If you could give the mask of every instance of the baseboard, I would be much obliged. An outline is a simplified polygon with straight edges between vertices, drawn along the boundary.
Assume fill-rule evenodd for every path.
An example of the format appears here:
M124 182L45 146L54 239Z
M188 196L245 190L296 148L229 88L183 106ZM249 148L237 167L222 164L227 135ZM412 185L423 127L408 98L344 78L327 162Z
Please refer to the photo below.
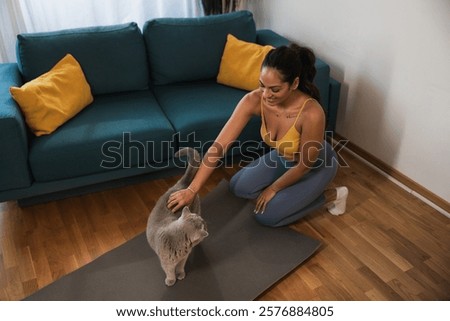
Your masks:
M437 210L444 215L450 218L450 203L427 189L421 185L376 157L337 133L333 133L332 139L338 144L341 142L345 142L344 148L361 159L386 176L390 177L392 181L412 194L416 196Z

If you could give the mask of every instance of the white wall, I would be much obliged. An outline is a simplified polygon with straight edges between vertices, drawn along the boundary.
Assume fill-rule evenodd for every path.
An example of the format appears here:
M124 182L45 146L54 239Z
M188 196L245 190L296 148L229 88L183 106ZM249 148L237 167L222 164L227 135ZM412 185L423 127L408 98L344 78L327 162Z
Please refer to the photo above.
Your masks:
M343 136L445 200L450 201L450 0L314 0L247 0L247 7L254 13L258 28L270 28L291 40L312 47L317 55L330 64L332 76L343 84L336 131Z

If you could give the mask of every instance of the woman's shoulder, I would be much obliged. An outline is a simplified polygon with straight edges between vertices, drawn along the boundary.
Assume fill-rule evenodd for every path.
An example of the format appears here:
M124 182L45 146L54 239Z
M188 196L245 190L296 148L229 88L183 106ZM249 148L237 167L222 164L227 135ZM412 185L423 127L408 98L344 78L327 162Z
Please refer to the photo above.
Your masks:
M245 107L245 109L249 110L253 113L255 114L259 114L260 112L261 97L261 93L260 90L254 90L250 92L249 92L243 97L241 101L241 105Z
M307 114L311 116L324 116L324 110L320 103L315 99L310 97L306 97L303 103L304 104L303 109L303 114Z
M245 98L246 98L249 103L255 104L259 105L261 101L261 96L262 94L260 90L258 89L251 91L247 93L244 97Z
M302 112L302 118L304 122L312 124L322 124L325 120L325 113L323 108L319 102L316 99L310 98L305 101L305 105Z

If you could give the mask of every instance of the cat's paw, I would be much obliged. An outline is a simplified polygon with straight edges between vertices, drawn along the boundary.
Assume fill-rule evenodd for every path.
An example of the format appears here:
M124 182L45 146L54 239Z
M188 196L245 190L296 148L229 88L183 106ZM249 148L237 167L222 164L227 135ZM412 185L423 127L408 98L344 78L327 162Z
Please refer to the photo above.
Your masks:
M168 286L173 286L175 284L176 280L175 279L171 279L167 278L165 280L165 284Z
M183 280L184 279L186 274L185 274L184 270L183 272L179 272L177 275L177 279L179 280Z

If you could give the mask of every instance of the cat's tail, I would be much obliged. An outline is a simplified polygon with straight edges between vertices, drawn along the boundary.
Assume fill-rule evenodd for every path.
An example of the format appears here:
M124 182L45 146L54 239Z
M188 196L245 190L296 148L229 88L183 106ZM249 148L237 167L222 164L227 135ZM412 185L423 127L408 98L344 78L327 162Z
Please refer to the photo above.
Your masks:
M184 175L182 177L178 182L184 186L188 186L190 184L194 177L200 165L201 161L201 159L200 155L197 150L194 149L189 147L186 147L181 149L175 153L175 157L178 157L187 156L187 159L188 165Z

